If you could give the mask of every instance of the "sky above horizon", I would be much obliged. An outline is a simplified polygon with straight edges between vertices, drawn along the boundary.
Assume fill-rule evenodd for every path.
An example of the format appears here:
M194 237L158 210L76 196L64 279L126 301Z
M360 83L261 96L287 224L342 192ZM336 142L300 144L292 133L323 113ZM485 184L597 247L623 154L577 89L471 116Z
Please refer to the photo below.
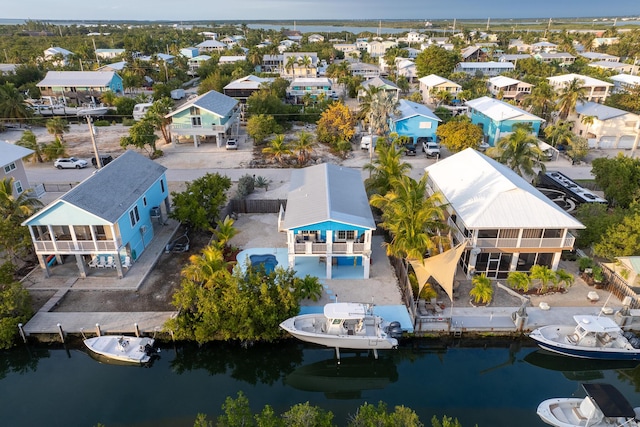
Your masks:
M2 13L4 19L59 20L234 20L333 19L453 19L588 17L640 16L639 0L619 0L613 3L604 3L598 0L542 0L523 2L508 0L310 0L244 0L230 1L212 0L208 1L196 0L112 0L101 2L82 0L29 0L5 2Z

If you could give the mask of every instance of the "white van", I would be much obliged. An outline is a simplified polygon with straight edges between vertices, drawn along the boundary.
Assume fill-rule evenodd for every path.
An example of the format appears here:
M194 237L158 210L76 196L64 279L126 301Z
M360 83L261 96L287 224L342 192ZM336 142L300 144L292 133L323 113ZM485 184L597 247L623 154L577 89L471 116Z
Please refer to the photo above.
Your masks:
M133 119L137 121L143 118L146 113L153 104L154 103L140 103L142 104L137 104L134 106L133 113Z

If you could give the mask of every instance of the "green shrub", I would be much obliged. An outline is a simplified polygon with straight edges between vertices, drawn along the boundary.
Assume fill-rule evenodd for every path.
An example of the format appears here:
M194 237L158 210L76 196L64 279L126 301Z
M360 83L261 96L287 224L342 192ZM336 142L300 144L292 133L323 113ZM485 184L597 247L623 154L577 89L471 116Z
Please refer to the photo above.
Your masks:
M122 122L123 126L132 126L137 122L134 119L124 118L123 118Z
M580 257L578 261L579 269L581 272L584 271L589 268L593 268L595 265L594 261L591 258L587 257Z
M107 120L98 120L93 123L95 125L93 126L103 127L107 127L111 125L111 123Z
M246 174L239 179L237 190L237 198L245 198L254 191L255 187L255 180L253 176Z

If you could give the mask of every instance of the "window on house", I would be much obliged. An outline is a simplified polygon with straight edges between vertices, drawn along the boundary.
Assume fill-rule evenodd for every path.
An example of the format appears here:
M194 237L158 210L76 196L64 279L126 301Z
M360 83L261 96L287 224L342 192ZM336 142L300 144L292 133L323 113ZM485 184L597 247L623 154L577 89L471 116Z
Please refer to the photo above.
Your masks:
M138 209L136 205L129 213L130 217L131 226L133 227L138 223L140 219Z
M164 182L161 178L160 183L162 193L166 192L165 191L165 187Z
M16 167L15 163L12 162L4 167L4 170L6 174L7 174L16 169Z
M17 194L21 194L23 192L23 188L20 181L18 180L14 182L14 187Z
M202 125L201 121L201 117L197 116L195 117L191 117L192 126L200 126Z
M190 106L190 115L195 116L199 116L200 114L200 109L197 107L192 106L191 108Z
M350 240L355 240L356 235L356 231L354 230L338 230L337 233L337 240L343 241Z
M478 230L478 238L497 238L498 236L498 230L496 229L491 229L489 230Z
M147 201L146 197L143 197L143 206L147 207L145 206L147 206Z

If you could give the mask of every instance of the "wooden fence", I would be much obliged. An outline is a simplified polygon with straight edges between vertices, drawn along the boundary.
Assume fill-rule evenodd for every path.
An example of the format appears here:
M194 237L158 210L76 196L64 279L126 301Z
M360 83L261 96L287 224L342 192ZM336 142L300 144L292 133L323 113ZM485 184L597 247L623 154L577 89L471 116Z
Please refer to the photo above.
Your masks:
M398 281L404 303L408 309L413 321L416 316L416 305L414 300L413 293L408 276L408 270L403 259L390 256L389 259L391 264L395 271Z
M279 213L281 206L286 209L287 199L231 199L227 205L231 210L231 212L240 213Z
M638 301L638 297L635 291L627 285L624 279L617 274L612 270L603 264L599 263L602 269L606 284L604 289L609 292L610 292L622 301L627 296L631 298L631 302L630 309L636 309L640 308L640 302Z

